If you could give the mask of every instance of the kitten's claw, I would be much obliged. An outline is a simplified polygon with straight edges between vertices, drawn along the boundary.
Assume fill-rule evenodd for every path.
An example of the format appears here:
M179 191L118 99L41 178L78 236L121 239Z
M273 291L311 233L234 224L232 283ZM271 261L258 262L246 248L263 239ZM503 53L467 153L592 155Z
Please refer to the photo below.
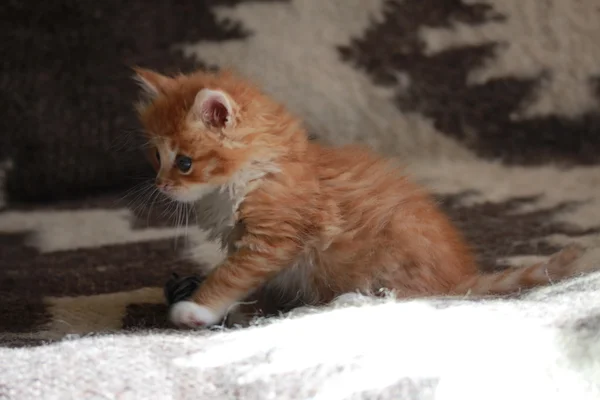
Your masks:
M190 301L180 301L173 305L169 313L169 320L176 326L182 328L191 328L196 329L211 326L220 320L220 318L215 312L204 306L202 306Z

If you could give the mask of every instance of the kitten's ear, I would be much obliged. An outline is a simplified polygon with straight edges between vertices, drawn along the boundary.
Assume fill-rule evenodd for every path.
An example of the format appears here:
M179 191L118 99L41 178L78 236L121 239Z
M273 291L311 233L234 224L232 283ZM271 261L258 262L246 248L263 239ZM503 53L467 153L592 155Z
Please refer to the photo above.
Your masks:
M220 129L229 128L235 126L237 107L235 103L226 93L219 90L203 89L196 95L191 112L194 118L202 121L205 126Z
M174 85L174 79L163 75L151 70L137 67L133 68L135 73L134 78L139 84L145 94L153 98L164 92Z

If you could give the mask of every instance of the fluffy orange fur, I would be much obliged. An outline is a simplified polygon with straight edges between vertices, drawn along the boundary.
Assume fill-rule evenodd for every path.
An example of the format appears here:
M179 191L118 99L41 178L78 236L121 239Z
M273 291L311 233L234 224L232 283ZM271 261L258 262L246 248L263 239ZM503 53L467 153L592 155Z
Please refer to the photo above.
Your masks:
M146 95L137 110L151 146L149 156L157 172L157 185L168 196L177 201L196 203L210 193L218 193L214 207L228 210L219 231L229 251L228 257L212 270L186 306L171 314L173 322L181 326L196 327L210 325L220 321L236 303L267 290L273 292L279 304L323 304L347 292L379 293L383 289L401 297L462 294L489 294L508 293L572 276L577 272L573 262L581 252L575 246L553 257L547 262L494 274L480 275L471 251L461 235L424 189L410 181L392 160L385 159L360 146L329 148L309 141L300 121L283 107L252 84L230 72L210 73L199 71L191 74L168 77L150 70L135 69ZM189 171L177 164L181 156L192 162Z

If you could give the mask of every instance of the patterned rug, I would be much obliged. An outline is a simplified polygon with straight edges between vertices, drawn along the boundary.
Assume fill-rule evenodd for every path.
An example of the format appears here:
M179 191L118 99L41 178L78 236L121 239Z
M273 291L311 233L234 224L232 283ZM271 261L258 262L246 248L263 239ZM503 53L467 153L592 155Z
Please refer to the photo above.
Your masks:
M37 345L72 335L145 329L167 329L162 287L172 272L189 275L197 267L180 254L185 239L201 243L199 254L207 259L219 256L213 244L204 241L198 229L172 226L162 211L138 193L123 190L142 179L148 171L129 134L135 127L131 104L137 93L127 68L131 63L171 71L195 67L233 67L253 79L305 120L307 127L318 140L335 145L361 141L387 155L401 159L414 179L429 187L476 248L483 270L527 264L576 241L589 248L588 259L600 263L600 23L600 5L597 0L528 2L517 0L231 0L162 2L77 2L62 0L28 7L27 2L8 1L1 30L13 39L2 43L4 68L0 75L1 98L6 119L0 142L0 180L4 207L0 214L0 342L4 347Z

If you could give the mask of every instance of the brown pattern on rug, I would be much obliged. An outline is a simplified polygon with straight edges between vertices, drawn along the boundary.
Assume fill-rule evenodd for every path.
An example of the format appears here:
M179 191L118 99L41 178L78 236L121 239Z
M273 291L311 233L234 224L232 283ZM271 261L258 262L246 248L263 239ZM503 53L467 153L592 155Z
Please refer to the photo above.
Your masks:
M50 297L72 297L98 295L132 291L147 287L161 287L173 271L183 275L195 273L198 267L181 258L174 247L174 241L170 239L121 244L116 245L43 253L26 245L28 233L0 236L0 255L3 265L0 275L0 291L3 295L3 310L0 317L0 331L14 333L40 330L52 317L48 314L46 299Z
M367 72L378 85L395 89L397 105L405 112L418 112L432 119L437 130L458 140L484 157L498 159L511 164L534 165L550 162L561 162L571 164L600 164L600 107L572 118L555 115L515 120L514 116L531 103L536 90L553 71L533 77L506 76L478 84L469 82L470 74L494 60L498 47L506 44L490 41L481 45L467 45L447 49L428 55L422 33L423 28L449 28L459 23L477 26L493 23L505 23L510 17L498 13L493 5L459 0L407 0L399 2L388 0L383 21L370 27L361 37L354 39L350 45L340 47L341 57ZM588 84L600 101L599 85L600 63L595 74L588 77ZM596 56L600 58L600 45ZM557 64L561 54L557 51Z
M468 192L456 195L440 196L442 208L461 230L477 254L477 259L482 270L487 271L499 270L511 266L498 261L507 257L525 255L550 255L560 250L561 246L545 240L552 235L559 234L567 236L575 242L582 236L596 234L600 234L600 223L594 228L583 229L576 226L564 223L554 222L556 217L577 208L578 204L571 202L567 202L548 208L538 207L528 211L521 211L522 206L534 206L540 197L516 198L501 202L492 202L488 201L465 206L463 202L473 192Z

